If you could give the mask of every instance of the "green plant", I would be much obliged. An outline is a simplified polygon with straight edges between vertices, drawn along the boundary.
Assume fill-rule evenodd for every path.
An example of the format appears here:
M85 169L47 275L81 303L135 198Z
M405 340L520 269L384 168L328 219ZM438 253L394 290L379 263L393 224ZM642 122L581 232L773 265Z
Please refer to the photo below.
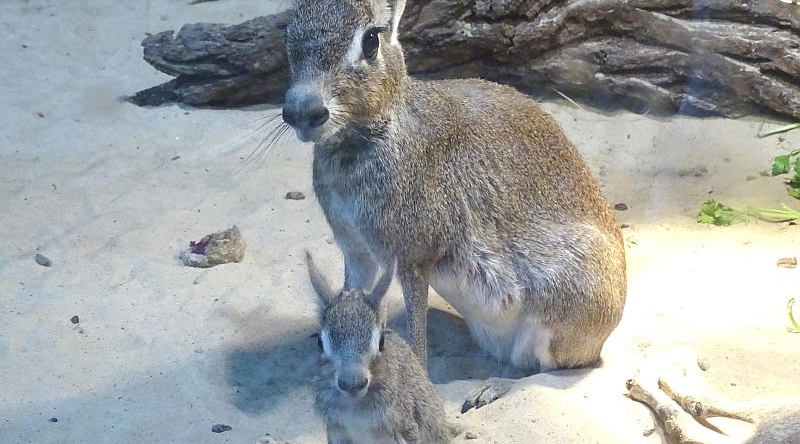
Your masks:
M772 164L771 175L774 176L789 174L790 178L785 182L787 186L787 193L791 196L797 199L800 199L800 148L789 153L775 157Z
M697 217L697 222L702 223L711 224L719 226L726 226L746 221L748 218L746 213L740 210L735 209L719 202L715 200L709 200L701 203L700 211Z
M800 325L795 319L793 315L793 306L796 298L792 298L788 301L787 305L788 315L790 322L792 325L796 333L800 333Z
M722 226L726 226L747 221L753 219L761 220L769 222L786 222L800 219L800 212L782 204L780 208L757 208L737 209L713 200L708 200L701 204L700 211L697 217L697 222Z
M769 136L786 132L796 129L800 128L800 123L794 123L786 125L767 131L759 132L758 137L761 138L767 137Z

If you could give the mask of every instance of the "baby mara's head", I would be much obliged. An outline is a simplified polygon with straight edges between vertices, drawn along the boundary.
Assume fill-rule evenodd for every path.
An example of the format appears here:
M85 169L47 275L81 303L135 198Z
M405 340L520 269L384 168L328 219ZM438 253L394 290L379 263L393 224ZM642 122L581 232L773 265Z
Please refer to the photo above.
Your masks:
M393 274L393 266L386 269L370 293L360 289L333 291L324 277L316 266L310 253L306 251L306 262L312 286L316 294L319 307L321 329L318 336L318 343L324 358L333 368L331 383L344 394L355 399L363 397L368 391L373 378L371 372L372 364L380 357L384 350L385 313L381 306L381 302L391 282Z
M321 142L353 124L369 127L370 123L382 120L391 112L393 105L399 103L402 95L402 85L406 72L402 49L397 39L399 21L406 0L296 0L294 20L286 28L286 46L292 85L286 94L283 115L284 121L294 128L300 141Z

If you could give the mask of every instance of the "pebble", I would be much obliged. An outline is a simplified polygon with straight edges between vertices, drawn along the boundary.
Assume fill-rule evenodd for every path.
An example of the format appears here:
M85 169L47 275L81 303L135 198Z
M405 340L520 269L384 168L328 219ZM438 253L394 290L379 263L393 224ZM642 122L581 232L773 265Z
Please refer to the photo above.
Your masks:
M35 259L36 263L42 266L47 267L51 267L52 263L52 261L48 258L40 253L35 254Z
M650 436L655 432L655 428L648 428L643 432L643 436L645 437L649 437Z
M628 208L627 204L623 203L618 203L614 205L614 209L618 211L624 211L628 209Z
M478 437L477 435L471 432L466 432L465 437L466 439L471 440L477 439Z
M70 320L72 324L78 324L80 322L79 317L80 316L75 315L73 316L72 316Z
M48 422L54 423L58 422L58 419L55 417L49 418Z
M305 194L299 191L291 191L286 194L285 199L290 200L304 200L305 198Z
M796 267L798 262L797 261L796 257L792 257L790 258L782 258L777 261L777 266L780 267L787 268L791 269Z
M227 425L221 424L217 424L213 426L212 425L211 431L214 433L221 433L232 430L232 427Z

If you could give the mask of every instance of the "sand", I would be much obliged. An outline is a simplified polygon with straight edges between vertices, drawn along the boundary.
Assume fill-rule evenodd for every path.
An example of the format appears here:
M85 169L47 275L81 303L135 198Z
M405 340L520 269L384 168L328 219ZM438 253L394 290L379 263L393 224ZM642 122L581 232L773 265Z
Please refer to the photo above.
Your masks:
M290 135L262 157L246 159L266 133L262 121L279 110L267 107L225 111L191 109L175 106L141 109L118 98L167 79L142 61L139 43L146 33L177 28L188 21L236 22L283 7L279 2L221 0L192 6L181 0L154 2L12 0L0 3L1 40L0 89L0 231L0 443L254 443L266 433L293 443L324 443L323 424L314 416L308 382L315 372L315 306L301 261L302 248L312 249L322 269L340 283L342 262L310 187L311 148ZM776 260L800 254L800 238L796 225L759 223L722 228L699 225L693 221L700 202L711 197L736 205L791 203L779 179L760 177L774 155L800 146L800 131L766 139L755 138L763 119L738 120L677 118L661 119L621 112L609 115L564 103L545 103L587 159L612 204L625 203L629 209L616 212L624 228L629 268L629 295L623 322L606 344L603 367L543 374L520 380L510 394L489 406L463 415L457 414L465 393L499 369L471 343L462 320L440 298L432 297L430 374L444 397L449 418L467 428L482 443L663 443L660 432L643 436L655 423L649 409L626 398L624 384L647 353L682 343L694 346L710 366L707 375L721 392L736 398L800 394L800 335L787 332L786 300L797 295L800 270L776 267ZM249 244L243 262L202 269L183 267L177 256L189 241L236 224ZM394 327L404 327L401 295L395 283L388 298ZM210 432L214 424L228 424L233 430L218 434ZM305 200L285 200L288 191L303 191ZM49 268L35 263L37 252L53 261Z

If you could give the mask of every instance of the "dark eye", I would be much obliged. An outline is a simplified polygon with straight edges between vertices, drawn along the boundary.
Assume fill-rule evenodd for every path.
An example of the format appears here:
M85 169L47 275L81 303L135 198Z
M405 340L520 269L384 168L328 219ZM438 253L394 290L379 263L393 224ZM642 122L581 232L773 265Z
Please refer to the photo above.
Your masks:
M320 350L320 351L324 351L324 348L322 340L321 335L320 333L314 333L309 336L311 338L316 338L317 340L317 344Z
M383 352L384 348L384 345L385 337L382 333L379 342L379 351Z
M364 35L362 41L362 54L366 59L371 60L375 58L377 54L380 45L379 36L383 29L375 27L368 30Z

